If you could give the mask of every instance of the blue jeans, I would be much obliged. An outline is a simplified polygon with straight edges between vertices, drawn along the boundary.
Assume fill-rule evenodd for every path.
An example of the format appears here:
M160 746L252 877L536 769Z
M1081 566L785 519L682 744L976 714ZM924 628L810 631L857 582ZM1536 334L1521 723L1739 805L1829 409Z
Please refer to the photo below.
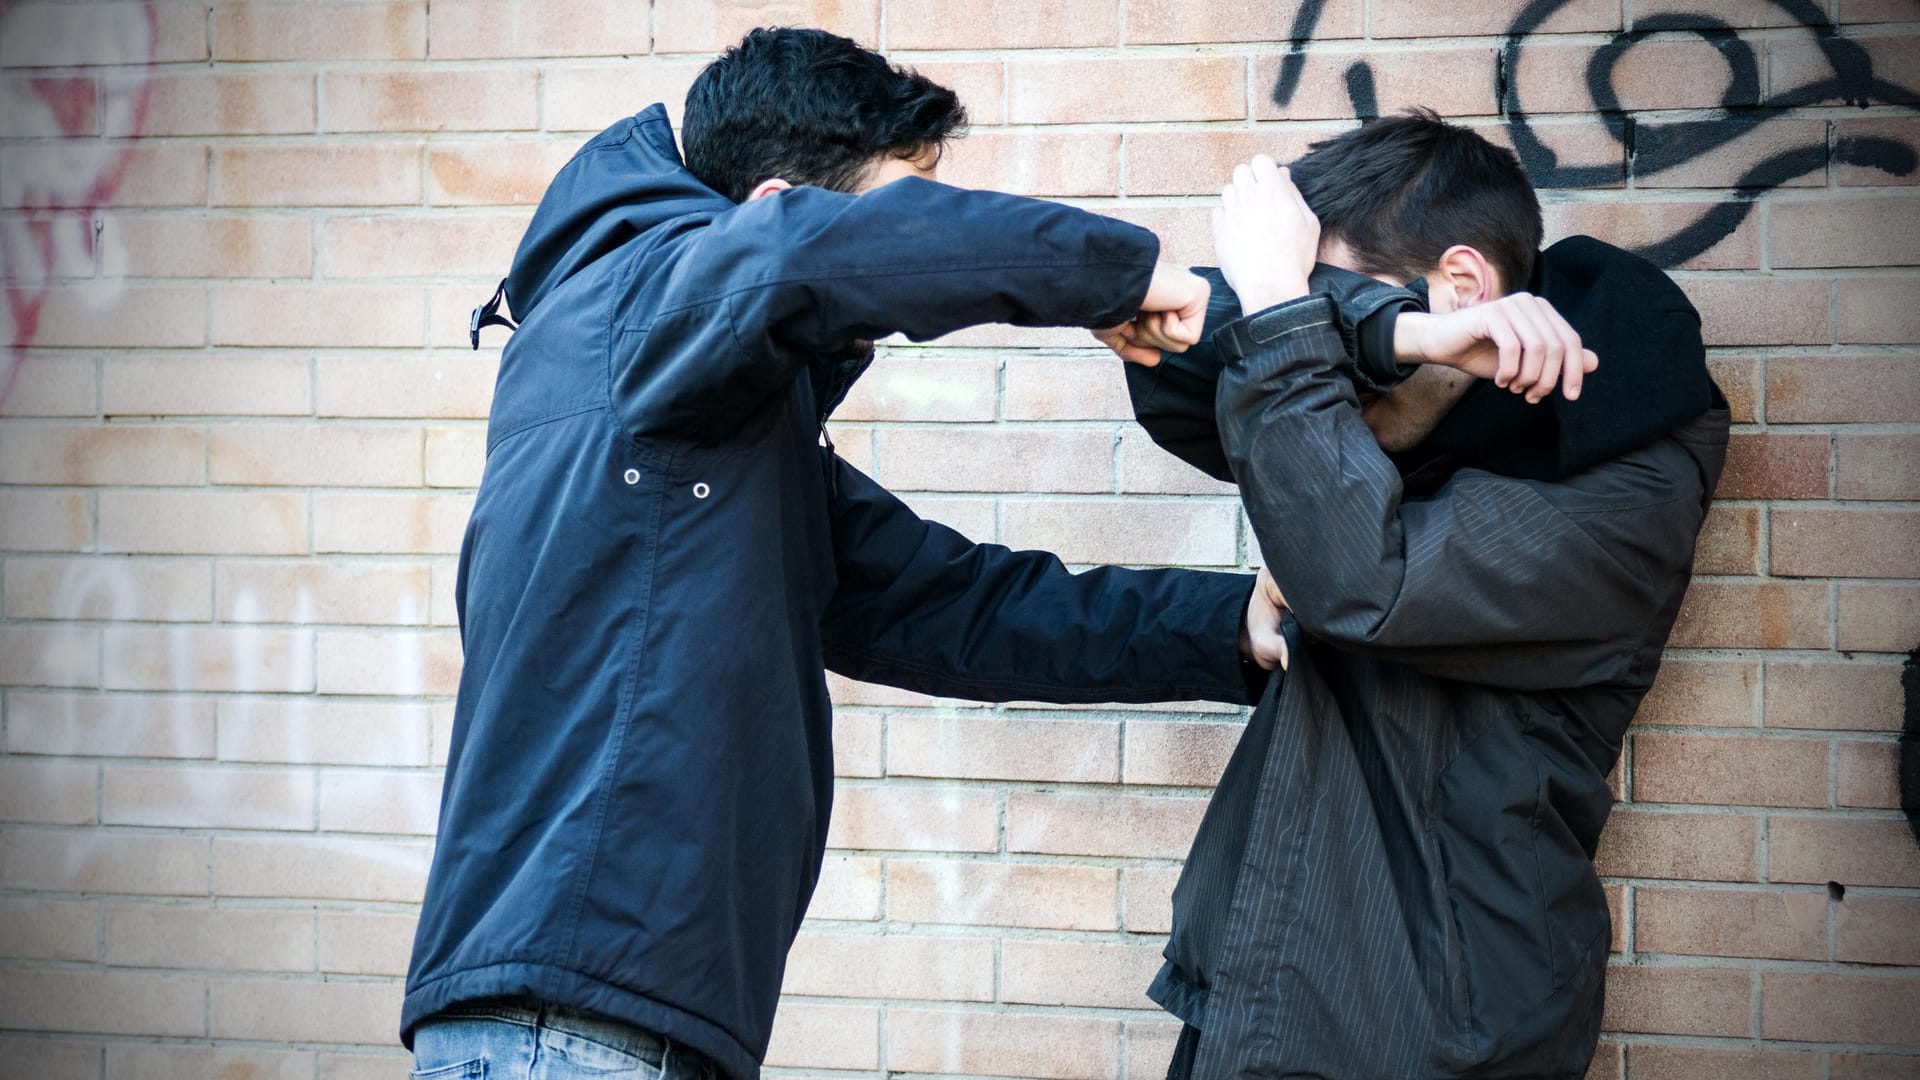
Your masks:
M532 1002L490 1001L457 1005L421 1023L413 1034L415 1066L411 1075L420 1080L618 1080L720 1080L720 1075L705 1057L643 1029L584 1011Z

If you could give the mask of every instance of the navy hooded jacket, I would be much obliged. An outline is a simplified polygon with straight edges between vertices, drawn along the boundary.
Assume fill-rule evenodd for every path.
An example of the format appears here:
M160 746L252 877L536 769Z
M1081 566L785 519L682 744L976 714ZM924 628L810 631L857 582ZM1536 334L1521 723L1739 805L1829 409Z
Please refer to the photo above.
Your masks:
M832 791L831 715L824 670L943 695L987 700L1128 701L1246 698L1236 641L1252 581L1242 574L1104 569L1071 575L1053 556L976 544L914 513L819 444L827 416L872 352L866 342L897 331L923 339L981 322L1101 327L1131 318L1143 298L1159 247L1145 230L1055 204L906 178L861 196L803 187L738 206L704 186L681 165L664 110L657 105L595 137L555 177L517 252L507 289L522 323L504 351L490 419L485 472L462 549L457 593L465 655L435 852L407 981L401 1037L439 1010L462 1001L516 995L599 1012L700 1050L734 1078L758 1075L789 950L820 868Z

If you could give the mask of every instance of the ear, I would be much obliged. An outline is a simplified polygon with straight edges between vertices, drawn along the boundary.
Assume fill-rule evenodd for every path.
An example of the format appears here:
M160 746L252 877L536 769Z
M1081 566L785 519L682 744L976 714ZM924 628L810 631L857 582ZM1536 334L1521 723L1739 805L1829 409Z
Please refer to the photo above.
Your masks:
M1429 282L1430 286L1445 283L1453 292L1457 307L1463 307L1495 299L1504 294L1503 284L1499 279L1498 273L1482 253L1468 245L1454 245L1443 253Z
M746 201L750 202L791 188L791 183L782 178L774 177L765 180L756 185L747 197Z

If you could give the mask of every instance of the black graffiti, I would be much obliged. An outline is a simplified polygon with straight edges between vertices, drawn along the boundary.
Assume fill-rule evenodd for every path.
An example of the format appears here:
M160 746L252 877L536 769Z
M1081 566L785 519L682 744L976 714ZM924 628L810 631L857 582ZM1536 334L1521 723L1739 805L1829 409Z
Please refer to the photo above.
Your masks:
M1762 94L1758 57L1732 26L1708 14L1674 13L1646 17L1596 51L1587 65L1586 82L1596 120L1622 148L1625 165L1564 165L1535 131L1525 107L1524 90L1515 77L1529 37L1568 0L1533 0L1513 19L1496 61L1492 91L1509 139L1536 187L1558 189L1605 186L1621 182L1628 167L1636 177L1653 177L1687 164L1797 108L1835 100L1864 109L1871 104L1920 105L1920 93L1876 75L1871 55L1858 42L1842 37L1813 0L1769 0L1811 33L1832 74L1768 97ZM1913 146L1879 136L1856 136L1779 151L1746 169L1732 184L1730 196L1671 234L1638 250L1662 267L1675 267L1709 250L1741 226L1759 196L1801 176L1837 164L1864 166L1897 176L1911 175L1920 163ZM1726 66L1727 83L1714 117L1656 123L1640 119L1622 105L1612 80L1622 57L1651 34L1693 33L1715 49ZM1271 100L1287 106L1295 92L1325 0L1307 0L1297 13ZM1344 76L1353 114L1364 122L1379 116L1372 67L1360 60L1348 66Z

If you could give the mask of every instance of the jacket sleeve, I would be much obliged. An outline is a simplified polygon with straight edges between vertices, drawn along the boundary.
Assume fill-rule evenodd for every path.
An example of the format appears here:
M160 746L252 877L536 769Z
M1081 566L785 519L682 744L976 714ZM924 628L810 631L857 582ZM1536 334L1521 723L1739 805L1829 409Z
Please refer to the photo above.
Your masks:
M1201 342L1181 354L1163 353L1159 366L1126 365L1126 379L1136 418L1157 445L1217 480L1232 481L1216 425L1215 400L1223 361L1211 337L1216 330L1241 316L1239 300L1217 267L1193 267L1212 287ZM1362 386L1375 392L1390 387L1412 371L1394 362L1392 340L1393 323L1400 311L1425 309L1424 281L1402 288L1328 264L1316 264L1309 278L1309 287L1334 299L1348 373Z
M741 205L712 219L677 257L655 317L633 337L631 351L616 340L614 366L634 369L624 378L616 373L616 391L647 395L648 412L681 420L737 420L786 385L813 357L898 332L921 341L969 326L996 322L1027 326L1109 326L1132 318L1145 296L1160 246L1151 232L1123 222L1045 201L906 178L857 196L805 185Z
M924 520L860 472L833 458L837 473L831 515L838 584L822 620L823 652L828 668L852 678L943 696L989 701L1138 702L1200 700L1247 704L1265 683L1265 673L1239 659L1238 638L1254 579L1246 575L1184 570L1133 570L1105 567L1072 574L1052 554L974 543L948 527Z
M1627 676L1653 620L1672 601L1673 583L1684 580L1704 503L1697 486L1638 462L1609 465L1580 481L1590 489L1538 483L1466 469L1431 496L1403 502L1400 476L1362 421L1353 382L1337 371L1342 346L1328 298L1311 295L1230 324L1215 338L1225 358L1217 406L1223 445L1265 560L1305 632L1338 647L1390 659L1442 677L1531 691L1612 682Z

